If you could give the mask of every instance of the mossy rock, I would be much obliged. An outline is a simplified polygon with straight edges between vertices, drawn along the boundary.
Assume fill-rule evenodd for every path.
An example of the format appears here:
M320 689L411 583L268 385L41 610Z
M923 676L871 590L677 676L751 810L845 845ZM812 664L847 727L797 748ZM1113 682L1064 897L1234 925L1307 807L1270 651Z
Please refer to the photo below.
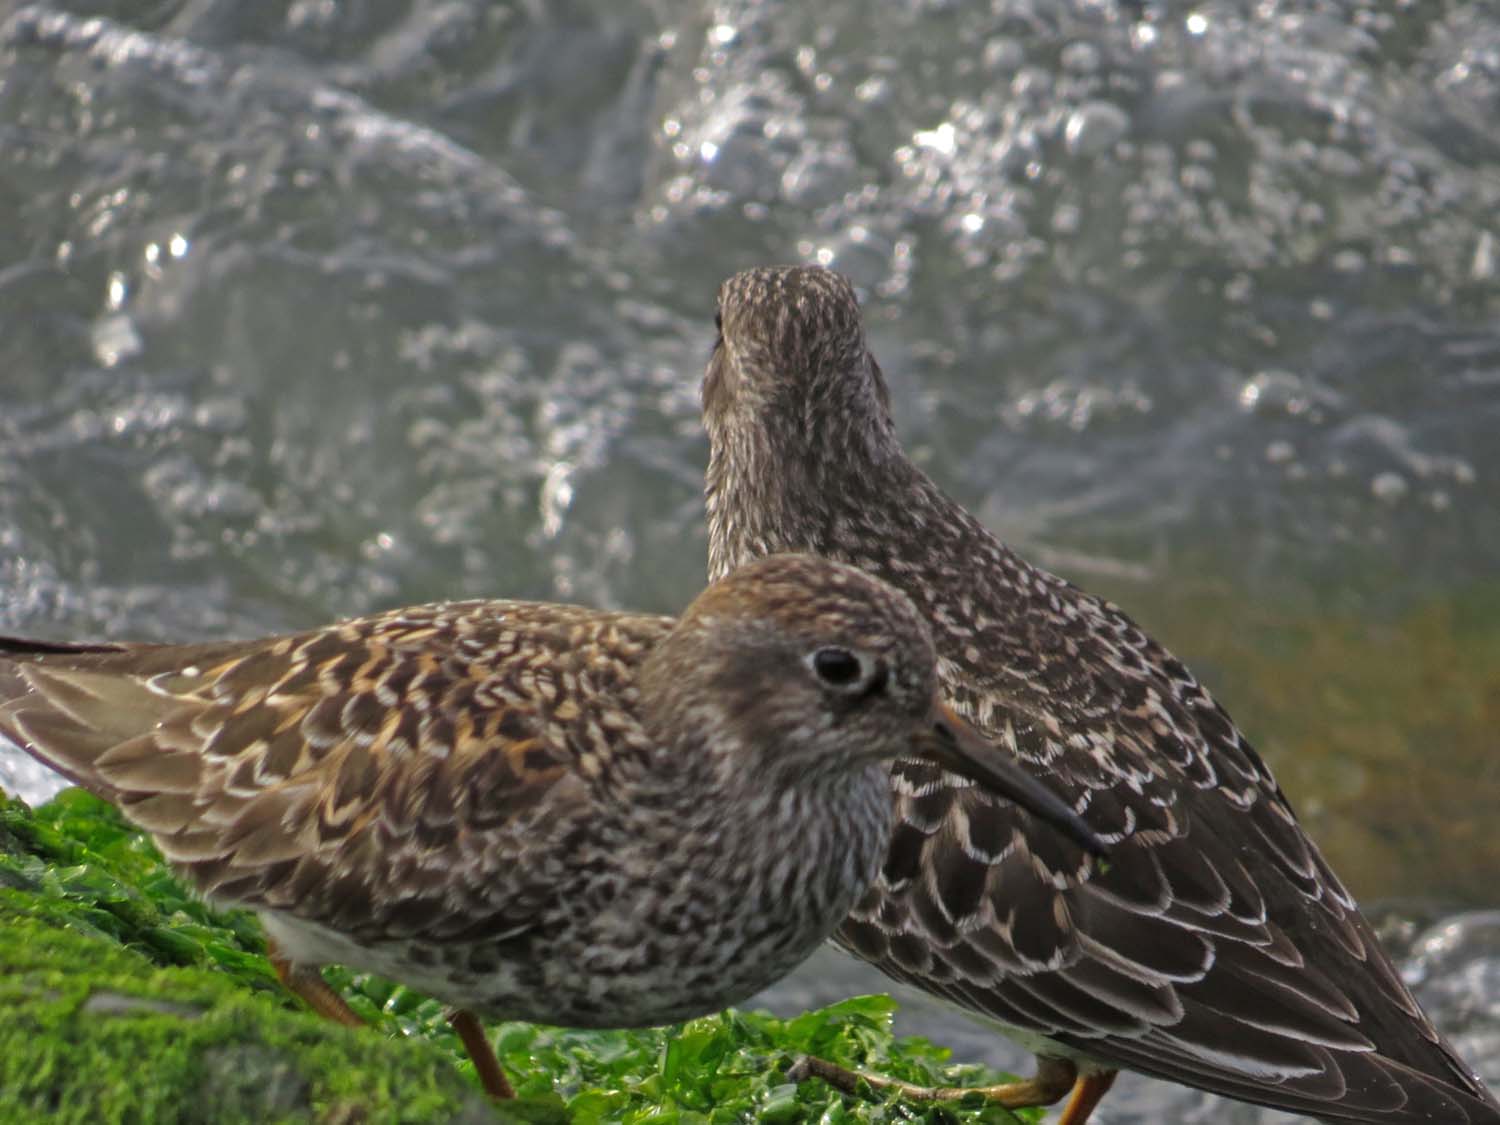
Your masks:
M146 842L127 829L108 807L74 790L37 816L15 801L0 805L0 1021L0 1121L113 1122L231 1122L498 1121L503 1119L459 1069L444 1046L337 1027L284 1001L262 955L255 922L247 915L218 915L188 897L174 882L159 883L160 865ZM125 879L132 874L167 894L158 900Z
M0 1122L150 1123L237 1122L620 1122L624 1123L972 1121L1013 1122L1019 1118L995 1107L929 1108L845 1097L816 1082L789 1083L785 1070L798 1055L810 1053L924 1084L988 1083L1004 1079L991 1071L947 1065L947 1051L919 1039L895 1040L889 1030L895 1005L887 996L861 997L789 1020L731 1011L664 1030L585 1033L512 1022L490 1029L499 1056L522 1096L501 1107L484 1097L439 1004L386 981L333 968L324 973L373 1027L346 1029L307 1012L275 982L257 922L247 911L213 911L178 883L147 838L131 829L110 806L76 789L35 810L0 797Z

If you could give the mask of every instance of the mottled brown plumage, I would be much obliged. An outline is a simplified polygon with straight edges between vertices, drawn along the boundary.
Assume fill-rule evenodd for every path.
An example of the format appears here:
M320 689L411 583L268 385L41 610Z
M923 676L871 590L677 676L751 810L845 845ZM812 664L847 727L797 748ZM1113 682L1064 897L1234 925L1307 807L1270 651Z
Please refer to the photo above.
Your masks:
M837 941L889 973L998 1022L1043 1060L1037 1083L1000 1094L1013 1105L1055 1101L1082 1074L1067 1122L1083 1122L1116 1068L1134 1069L1249 1101L1340 1121L1500 1123L1500 1107L1419 1009L1352 899L1304 831L1261 758L1195 676L1116 607L1022 561L935 486L905 455L896 437L882 373L868 349L854 292L845 278L824 269L797 268L748 270L725 283L719 294L720 335L703 384L704 417L712 445L706 490L712 578L774 551L808 551L856 565L907 592L933 625L943 690L958 711L1056 787L1113 848L1107 867L1034 824L1027 814L920 761L902 760L891 773L898 823L882 874L839 931Z
M660 1024L696 1016L746 998L790 969L824 940L873 877L892 827L881 759L923 751L1007 793L1097 847L1059 800L936 704L930 631L905 596L849 567L787 555L758 564L706 590L679 620L551 605L483 600L419 606L263 641L173 646L0 641L0 734L113 803L154 838L167 860L211 901L253 908L264 922L281 978L325 1016L358 1022L315 971L330 961L381 973L456 1006L455 1024L473 1053L485 1040L471 1013L596 1028ZM509 1094L498 1065L482 1050L475 1059L492 1094Z

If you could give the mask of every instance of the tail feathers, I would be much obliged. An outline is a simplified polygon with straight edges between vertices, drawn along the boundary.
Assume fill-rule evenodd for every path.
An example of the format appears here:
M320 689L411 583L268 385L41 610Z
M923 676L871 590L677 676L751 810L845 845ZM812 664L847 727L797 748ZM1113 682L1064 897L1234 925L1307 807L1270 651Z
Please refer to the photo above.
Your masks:
M74 783L112 802L119 801L119 792L96 776L92 768L92 761L112 745L112 741L57 712L35 707L27 708L17 701L0 704L0 735L13 742L36 758ZM7 688L5 672L0 669L0 690Z
M203 753L230 710L213 695L213 669L227 659L243 657L244 646L151 646L65 645L0 638L0 734L72 781L118 806L129 821L151 833L169 860L190 869L189 876L204 891L232 855L241 866L261 866L301 855L307 845L303 836L286 828L286 817L295 815L298 824L312 824L319 789L315 782L282 789L269 796L253 777L237 787L231 771L247 762L253 768L260 759ZM290 722L301 716L293 707Z
M137 737L153 730L171 710L172 701L155 693L135 677L77 666L74 659L123 651L119 646L72 646L0 638L0 734L75 783L111 801L119 801L128 790L132 763L148 752ZM174 754L162 764L169 777L178 763Z

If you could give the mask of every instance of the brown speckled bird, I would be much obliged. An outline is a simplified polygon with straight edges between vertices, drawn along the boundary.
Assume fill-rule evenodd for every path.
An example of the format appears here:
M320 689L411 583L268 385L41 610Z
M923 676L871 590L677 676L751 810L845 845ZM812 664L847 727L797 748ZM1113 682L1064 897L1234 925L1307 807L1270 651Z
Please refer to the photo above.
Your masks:
M1036 1078L988 1091L1006 1106L1049 1104L1074 1091L1062 1121L1081 1125L1122 1067L1268 1106L1338 1121L1500 1123L1500 1107L1419 1008L1350 896L1307 836L1263 761L1194 675L1115 606L1019 559L909 461L896 438L883 376L868 348L854 291L844 277L820 268L752 269L729 280L719 292L719 335L703 386L704 419L712 443L706 490L712 578L773 551L807 551L853 564L905 591L932 624L943 690L955 709L1057 788L1112 848L1106 868L1018 810L920 760L900 760L890 774L898 822L883 872L835 936L841 945L889 973L994 1021L1039 1057ZM810 1068L852 1089L849 1073L812 1061Z
M804 556L763 560L703 592L680 620L520 602L472 601L411 607L295 635L245 642L173 646L0 641L0 734L112 803L153 838L171 865L212 902L252 908L263 922L278 976L320 1013L347 1024L361 1023L317 971L334 962L387 976L454 1005L452 1019L492 1096L512 1094L475 1015L587 1027L647 1026L687 1019L745 999L789 971L827 937L873 878L892 831L883 760L916 750L1020 802L1093 848L1099 844L1052 794L938 704L930 630L905 596L852 568Z

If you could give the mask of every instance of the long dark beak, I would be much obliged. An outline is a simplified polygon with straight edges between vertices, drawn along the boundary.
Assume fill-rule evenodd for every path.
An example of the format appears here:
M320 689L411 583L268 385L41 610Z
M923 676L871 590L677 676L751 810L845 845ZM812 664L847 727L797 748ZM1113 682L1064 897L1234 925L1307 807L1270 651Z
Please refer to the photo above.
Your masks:
M1015 758L1000 749L952 711L945 703L937 702L934 708L936 719L931 740L925 740L926 757L947 769L964 776L1013 803L1054 828L1096 856L1107 856L1107 846L1069 805L1040 781L1026 772Z

